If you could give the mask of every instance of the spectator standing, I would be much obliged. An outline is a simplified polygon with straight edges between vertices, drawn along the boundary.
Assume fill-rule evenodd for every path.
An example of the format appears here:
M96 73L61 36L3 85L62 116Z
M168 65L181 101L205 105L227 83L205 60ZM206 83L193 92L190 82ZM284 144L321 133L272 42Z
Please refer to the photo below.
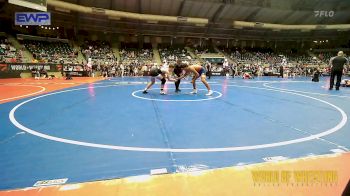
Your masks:
M208 79L210 79L212 74L212 64L208 61L207 60L206 66Z
M280 65L279 70L280 75L277 77L282 77L283 79L284 69L283 65Z
M120 76L123 77L124 77L124 72L125 68L123 64L121 62L120 67L120 73L121 71Z

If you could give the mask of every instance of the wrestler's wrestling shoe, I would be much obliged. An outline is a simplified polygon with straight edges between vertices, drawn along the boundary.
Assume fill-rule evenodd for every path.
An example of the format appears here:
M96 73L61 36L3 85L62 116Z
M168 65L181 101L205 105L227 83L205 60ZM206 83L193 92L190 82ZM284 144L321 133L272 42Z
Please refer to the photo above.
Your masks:
M197 94L197 89L195 89L190 93L193 94Z
M160 92L161 95L165 95L166 94L163 90L161 91Z
M210 89L206 95L207 96L211 96L213 93L212 89L211 91Z

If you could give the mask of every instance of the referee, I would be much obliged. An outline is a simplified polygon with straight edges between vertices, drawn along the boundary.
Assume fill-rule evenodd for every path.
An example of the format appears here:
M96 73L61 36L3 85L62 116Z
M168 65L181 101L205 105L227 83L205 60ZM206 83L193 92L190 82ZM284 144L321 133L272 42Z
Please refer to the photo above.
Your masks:
M176 65L175 63L174 74L178 77L180 77L182 73L182 69L183 65L181 62L181 60L177 60ZM176 90L174 91L177 93L182 91L179 88L179 87L181 80L179 79L180 80L176 80L175 83Z
M330 81L330 85L329 90L332 90L334 85L334 81L335 77L337 78L336 85L336 90L339 90L340 85L344 67L345 64L348 64L348 60L344 57L344 55L343 51L339 51L337 55L337 56L331 58L329 63L331 71Z

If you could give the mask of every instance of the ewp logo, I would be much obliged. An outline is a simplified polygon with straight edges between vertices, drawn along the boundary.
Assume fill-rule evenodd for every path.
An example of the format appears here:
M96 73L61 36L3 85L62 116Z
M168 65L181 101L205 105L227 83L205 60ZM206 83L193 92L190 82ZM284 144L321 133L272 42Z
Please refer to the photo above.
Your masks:
M15 15L15 25L51 25L51 14L48 12L17 12Z

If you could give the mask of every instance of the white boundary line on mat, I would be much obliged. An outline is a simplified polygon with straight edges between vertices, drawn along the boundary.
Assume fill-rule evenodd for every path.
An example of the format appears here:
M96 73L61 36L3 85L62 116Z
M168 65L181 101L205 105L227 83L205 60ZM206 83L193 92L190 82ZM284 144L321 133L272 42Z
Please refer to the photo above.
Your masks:
M79 141L57 137L41 133L35 130L28 128L21 124L16 120L15 115L16 110L25 104L38 99L48 96L75 91L82 90L90 88L102 88L114 86L119 86L117 85L109 85L105 86L99 86L66 90L60 91L38 96L22 102L17 105L10 111L9 116L10 121L18 128L30 134L46 139L53 141L82 146L97 148L116 150L134 151L151 152L170 152L183 153L206 152L215 152L236 151L251 150L267 148L282 146L304 142L320 138L336 132L340 130L347 122L347 116L345 112L340 108L333 104L323 100L310 96L292 92L278 90L258 87L254 87L235 85L226 85L229 86L234 86L244 88L251 88L278 92L291 94L300 96L315 100L330 106L336 109L342 116L341 120L335 127L325 130L320 133L301 138L272 143L261 144L257 145L243 146L230 147L210 148L159 148L139 147L125 146L109 145L93 143Z
M210 96L206 96L209 98L203 99L189 99L185 100L167 99L163 99L149 98L136 95L136 93L143 91L144 90L136 90L138 91L134 91L132 94L133 97L146 100L156 101L169 102L191 102L206 101L216 99L221 97L222 95L223 94L217 91L212 91L214 92L218 94L218 95L214 97ZM208 91L205 89L196 89L199 91ZM193 89L191 88L181 88L184 89ZM156 89L160 89L158 88L153 88ZM170 89L174 89L172 88L167 88ZM170 95L168 94L167 94L168 96Z
M7 84L2 86L25 86L36 87L41 88L41 90L31 93L23 95L12 97L8 98L0 99L0 102L14 99L26 97L38 94L46 90L46 88L41 86L27 85L16 85L18 84L14 85Z

